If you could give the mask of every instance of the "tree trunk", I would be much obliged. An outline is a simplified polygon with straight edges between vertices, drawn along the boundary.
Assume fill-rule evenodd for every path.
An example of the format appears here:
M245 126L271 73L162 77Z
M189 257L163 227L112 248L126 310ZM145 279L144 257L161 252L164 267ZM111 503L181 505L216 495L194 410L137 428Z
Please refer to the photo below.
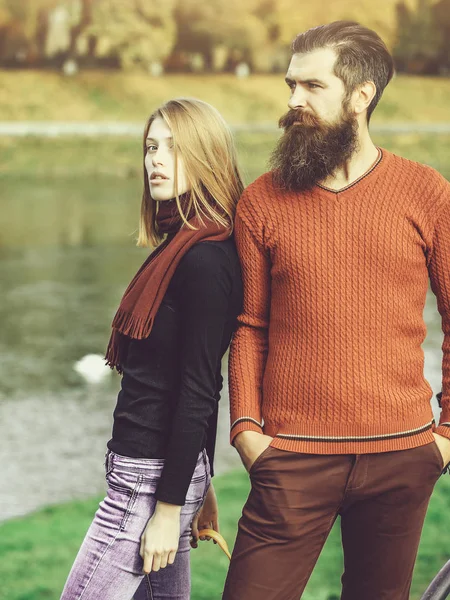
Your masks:
M68 56L73 57L76 53L76 46L78 38L83 32L91 23L92 19L92 6L93 0L81 0L82 4L82 12L80 20L75 26L71 28L70 35L70 44L68 50Z
M35 38L36 60L38 64L43 64L46 58L45 55L46 42L48 33L48 10L43 9L38 12L37 18L37 24Z

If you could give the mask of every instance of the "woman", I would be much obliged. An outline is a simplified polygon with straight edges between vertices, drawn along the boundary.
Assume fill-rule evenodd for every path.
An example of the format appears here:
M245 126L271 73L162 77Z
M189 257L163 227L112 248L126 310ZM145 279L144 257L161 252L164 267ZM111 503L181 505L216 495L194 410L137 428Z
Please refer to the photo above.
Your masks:
M222 383L220 372L221 359L228 346L241 304L242 289L239 262L231 235L235 207L243 188L236 161L236 154L231 134L220 114L210 105L195 99L176 99L168 102L152 114L146 125L144 139L144 184L138 246L158 246L141 267L126 290L112 324L113 329L106 356L108 363L124 375L114 414L113 431L106 457L107 495L100 505L64 588L61 600L116 600L139 599L188 599L190 595L189 542L191 526L200 509L197 526L218 528L216 503L209 466L213 461L219 393Z

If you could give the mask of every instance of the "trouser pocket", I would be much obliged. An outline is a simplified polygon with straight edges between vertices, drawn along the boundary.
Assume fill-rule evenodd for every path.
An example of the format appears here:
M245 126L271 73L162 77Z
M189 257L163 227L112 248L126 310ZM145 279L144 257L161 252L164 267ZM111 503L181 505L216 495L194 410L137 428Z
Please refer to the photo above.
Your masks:
M114 523L122 532L125 528L130 514L131 514L141 487L143 479L143 475L135 475L128 473L124 473L114 468L106 474L106 480L108 484L107 496L104 501L110 508L109 514L113 516Z
M269 445L256 459L252 464L249 470L249 474L250 476L254 474L254 473L260 465L264 460L266 458L267 458L270 453L274 449Z
M435 440L429 445L433 452L440 472L440 475L444 474L448 469L449 467L449 463L445 464L444 461L443 457L439 448Z

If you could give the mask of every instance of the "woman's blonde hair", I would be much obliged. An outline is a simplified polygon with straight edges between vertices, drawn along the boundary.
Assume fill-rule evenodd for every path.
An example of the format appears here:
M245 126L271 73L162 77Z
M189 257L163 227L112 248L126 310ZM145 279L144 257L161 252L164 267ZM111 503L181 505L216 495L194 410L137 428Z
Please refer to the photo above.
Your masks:
M181 217L187 227L194 228L187 221L188 214L193 212L203 223L205 218L232 229L236 205L243 190L243 183L238 169L236 151L232 134L227 124L218 111L206 102L189 98L179 98L168 101L151 115L145 127L143 144L144 158L144 187L142 199L139 232L137 245L155 247L162 241L163 235L158 229L156 218L157 212L157 203L151 198L147 171L145 166L146 142L151 123L158 117L162 118L172 132L174 153L175 175L175 190L177 190L177 165L181 157L189 188L189 201L183 210L177 193L176 200Z

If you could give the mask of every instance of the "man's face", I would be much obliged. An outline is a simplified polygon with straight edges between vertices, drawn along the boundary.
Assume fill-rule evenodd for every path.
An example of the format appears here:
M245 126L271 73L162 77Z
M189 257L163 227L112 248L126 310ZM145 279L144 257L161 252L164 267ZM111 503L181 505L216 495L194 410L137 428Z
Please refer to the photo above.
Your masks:
M352 99L348 97L343 83L333 72L336 56L333 50L325 48L304 54L295 54L290 62L286 80L292 92L288 104L290 110L280 119L279 125L285 130L271 156L271 166L278 182L282 188L296 192L310 189L334 174L338 168L347 162L358 148L358 124L355 112L352 106Z
M345 92L344 83L333 72L336 56L335 51L329 48L321 48L305 54L293 54L285 79L291 93L288 103L290 109L304 111L326 124L335 124L341 117Z

